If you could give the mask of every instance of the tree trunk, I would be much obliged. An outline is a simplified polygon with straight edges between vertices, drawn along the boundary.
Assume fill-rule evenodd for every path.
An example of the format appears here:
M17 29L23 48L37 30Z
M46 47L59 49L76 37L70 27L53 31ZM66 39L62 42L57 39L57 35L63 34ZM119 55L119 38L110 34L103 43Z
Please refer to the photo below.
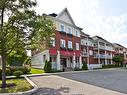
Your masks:
M4 38L4 28L3 30L4 24L3 26L4 22L4 15L5 5L5 1L2 9L1 12L1 27L0 31L1 29L0 34L1 47L2 53L1 51L2 63L2 88L5 88L6 86L6 44L5 46L6 40Z
M2 52L2 56L1 54L2 58L2 88L5 88L6 86L6 55L4 49Z

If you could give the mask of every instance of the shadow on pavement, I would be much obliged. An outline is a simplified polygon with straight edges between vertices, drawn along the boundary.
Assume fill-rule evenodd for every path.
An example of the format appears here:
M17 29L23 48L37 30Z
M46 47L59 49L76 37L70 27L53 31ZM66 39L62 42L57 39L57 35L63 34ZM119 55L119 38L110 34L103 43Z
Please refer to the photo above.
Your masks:
M68 87L60 87L59 89L49 88L39 88L38 92L31 94L34 95L60 95L69 93L70 88Z

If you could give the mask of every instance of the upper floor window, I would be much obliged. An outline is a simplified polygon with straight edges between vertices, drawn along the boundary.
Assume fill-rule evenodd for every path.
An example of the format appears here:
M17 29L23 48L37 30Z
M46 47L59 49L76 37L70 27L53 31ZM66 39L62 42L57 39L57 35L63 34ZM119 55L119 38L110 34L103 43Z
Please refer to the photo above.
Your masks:
M80 32L76 30L76 36L80 37Z
M76 31L76 36L78 36L78 31Z
M72 30L69 26L68 28L68 33L71 34L72 34Z
M60 25L60 31L65 31L65 26L64 25Z
M51 38L50 45L51 43L51 46L55 47L55 38Z
M79 50L79 43L76 43L76 50Z
M72 48L72 41L68 41L68 48Z
M87 52L87 49L85 48L84 47L83 52Z
M93 51L91 50L89 50L89 55L93 55Z
M65 46L65 40L61 39L60 42L60 47L64 48Z

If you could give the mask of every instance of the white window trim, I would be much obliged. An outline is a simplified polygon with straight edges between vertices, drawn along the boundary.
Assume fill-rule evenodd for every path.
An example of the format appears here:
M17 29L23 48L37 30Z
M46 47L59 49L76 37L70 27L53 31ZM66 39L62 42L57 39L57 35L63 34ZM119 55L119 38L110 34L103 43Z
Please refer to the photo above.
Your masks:
M76 43L76 50L79 50L79 43Z
M72 48L72 41L68 41L68 48Z
M78 37L80 37L80 31L79 30L75 30L75 35Z
M67 27L67 32L70 34L72 34L72 28L71 27ZM69 30L70 28L70 32Z
M51 38L51 43L54 48L55 46L55 38Z
M64 39L60 39L60 47L66 47L66 43Z
M60 31L66 32L65 31L65 25L64 24L60 24ZM64 30L61 29L61 26L64 26Z

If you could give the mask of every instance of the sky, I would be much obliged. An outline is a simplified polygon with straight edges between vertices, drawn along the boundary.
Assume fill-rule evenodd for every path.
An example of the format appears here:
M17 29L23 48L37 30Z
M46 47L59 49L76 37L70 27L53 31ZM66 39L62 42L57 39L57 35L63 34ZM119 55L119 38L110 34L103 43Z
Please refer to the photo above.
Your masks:
M67 8L69 11L73 19L77 26L83 28L83 32L84 32L92 36L93 36L97 35L102 37L108 41L112 42L113 43L118 43L126 47L127 47L127 9L127 0L37 0L38 4L37 8L36 6L36 12L39 14L47 13L45 14L55 13L59 14L64 8Z

